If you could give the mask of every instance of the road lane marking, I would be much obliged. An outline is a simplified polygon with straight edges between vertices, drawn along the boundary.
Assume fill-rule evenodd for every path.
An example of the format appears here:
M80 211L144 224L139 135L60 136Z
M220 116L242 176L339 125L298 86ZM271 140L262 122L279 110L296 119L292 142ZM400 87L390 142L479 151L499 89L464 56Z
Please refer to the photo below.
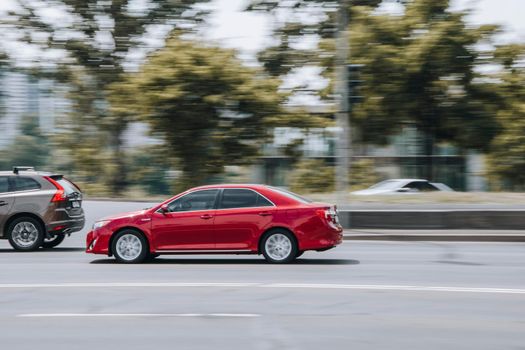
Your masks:
M509 288L475 287L433 286L411 285L362 285L358 284L300 283L268 283L246 282L106 282L84 282L82 283L41 283L31 284L27 283L13 284L0 284L0 289L33 288L39 289L46 288L54 288L58 289L63 288L189 288L193 287L222 288L254 288L277 289L320 289L343 290L407 291L426 292L446 292L469 293L508 294L525 294L525 289Z
M46 314L23 314L17 315L17 317L30 318L69 318L67 317L80 318L105 317L109 318L114 317L194 317L239 318L252 318L259 317L259 314L246 314L224 313L207 313L209 314L193 313L165 314L159 313L48 313Z

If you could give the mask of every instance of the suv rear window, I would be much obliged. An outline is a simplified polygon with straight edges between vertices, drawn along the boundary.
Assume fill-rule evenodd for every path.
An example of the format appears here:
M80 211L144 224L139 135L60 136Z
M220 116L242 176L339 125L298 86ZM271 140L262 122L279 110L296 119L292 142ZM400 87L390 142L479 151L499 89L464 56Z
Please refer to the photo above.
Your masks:
M14 190L17 191L23 191L40 189L41 187L39 183L33 179L25 177L21 177L17 176L18 177L13 177Z
M81 193L80 189L71 182L64 178L59 178L61 179L56 179L54 180L58 183L64 188L66 195L69 195L73 193Z

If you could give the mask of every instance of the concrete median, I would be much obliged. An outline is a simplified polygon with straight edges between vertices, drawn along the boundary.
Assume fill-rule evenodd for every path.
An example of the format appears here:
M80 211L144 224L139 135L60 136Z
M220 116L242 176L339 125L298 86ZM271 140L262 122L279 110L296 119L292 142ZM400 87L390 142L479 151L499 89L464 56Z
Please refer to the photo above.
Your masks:
M349 210L339 211L340 219L344 228L351 229L390 229L413 230L429 229L438 230L468 230L472 229L487 230L521 230L525 229L525 210L521 209L459 209L449 210L443 209L421 210L394 210L383 209L379 210Z
M345 230L345 240L384 240L407 241L450 241L525 242L525 210L521 209L445 210L440 209L424 210L394 210L383 209L379 210L348 210L339 212L341 222Z
M525 231L505 230L373 230L375 229L363 230L353 229L344 231L344 240L403 241L445 241L468 242L525 242Z

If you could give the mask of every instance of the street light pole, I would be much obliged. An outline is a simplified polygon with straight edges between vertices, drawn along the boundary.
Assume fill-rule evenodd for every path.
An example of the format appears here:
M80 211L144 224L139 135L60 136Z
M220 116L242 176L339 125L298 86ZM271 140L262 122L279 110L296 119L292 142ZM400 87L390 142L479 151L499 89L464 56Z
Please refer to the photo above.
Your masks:
M351 132L349 116L350 112L348 81L348 71L347 67L350 52L349 43L350 39L349 34L349 12L351 0L340 0L337 18L337 33L335 55L335 74L334 93L336 100L336 121L338 128L339 135L336 141L336 162L335 181L337 194L341 203L345 200L349 189L349 178L351 162Z

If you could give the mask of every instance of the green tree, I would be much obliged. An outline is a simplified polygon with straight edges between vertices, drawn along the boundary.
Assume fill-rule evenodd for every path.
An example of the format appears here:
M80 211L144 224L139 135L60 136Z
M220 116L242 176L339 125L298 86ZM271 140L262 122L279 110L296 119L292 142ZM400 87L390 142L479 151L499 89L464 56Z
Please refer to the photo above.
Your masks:
M289 73L292 69L306 66L321 65L327 66L333 56L333 47L325 45L322 39L333 39L336 34L336 21L337 9L339 1L329 0L309 0L287 1L261 0L252 0L246 10L251 11L263 11L272 17L274 25L272 33L275 44L260 52L258 57L267 72L273 76L283 76ZM313 49L301 49L296 44L308 36L320 40L318 45L314 45ZM372 9L380 4L382 0L353 0L352 6L368 7Z
M334 191L334 179L335 173L333 165L329 165L325 160L319 159L303 159L295 163L288 179L291 190L301 193L328 193ZM352 190L358 190L366 188L376 183L380 180L380 176L375 170L374 164L373 160L365 159L360 159L352 162L352 172L349 181Z
M494 25L473 27L465 23L465 12L449 12L449 0L413 0L405 2L404 13L399 15L377 14L368 7L353 7L351 31L351 62L364 64L361 76L364 82L361 92L364 97L364 102L355 107L352 116L352 125L358 129L358 141L365 143L386 143L389 136L399 131L401 126L406 123L414 125L424 136L424 154L431 156L435 153L437 143L449 142L461 148L474 148L485 150L499 128L492 115L495 105L490 102L495 96L491 86L480 80L481 76L475 69L486 57L475 45L483 42L488 43L497 29ZM426 159L426 170L422 176L433 179L432 161Z
M132 74L127 81L112 86L112 96L110 100L115 114L139 113L150 126L151 132L162 137L166 144L166 154L179 160L182 177L177 180L177 187L202 184L211 177L222 172L224 165L235 165L246 164L255 156L260 148L268 127L272 125L277 125L287 117L281 107L283 96L277 92L279 80L265 78L257 69L243 66L233 51L182 40L176 35L167 41L166 47L153 54L138 74Z
M329 165L323 159L303 159L295 164L294 169L290 172L288 181L290 185L290 190L302 193L326 193L334 191L334 167Z
M63 122L61 126L62 135L57 138L63 147L72 150L69 154L71 160L70 164L86 181L105 182L113 194L119 194L127 184L125 155L122 148L124 132L133 114L127 115L112 115L109 111L107 99L107 86L122 79L131 56L151 49L147 43L147 36L162 40L166 28L172 28L178 24L192 24L200 22L202 13L195 9L190 17L186 15L196 2L206 2L207 0L184 1L162 0L150 0L141 8L136 6L137 2L129 0L48 0L46 6L55 8L62 15L53 22L39 14L38 3L17 0L18 9L2 20L3 30L18 31L19 36L43 50L60 50L66 53L66 57L59 62L59 70L34 70L39 74L45 74L67 83L71 87L69 97L74 104L68 121Z
M496 76L500 83L493 85L499 96L500 106L497 112L497 118L501 125L502 131L492 142L488 159L488 165L491 184L491 188L499 190L525 190L525 63L525 46L515 44L498 47L495 52L495 58L501 65L501 70Z
M13 142L7 149L3 151L0 160L1 167L5 169L9 169L13 166L21 165L24 166L33 166L39 168L45 167L49 159L50 151L50 144L48 138L41 132L39 125L38 118L33 116L26 116L22 118L20 128L20 134L16 136Z
M353 107L351 118L354 142L364 144L384 144L407 123L415 126L423 135L423 153L429 156L435 155L437 144L444 142L452 143L461 149L472 148L486 151L491 139L497 134L499 125L493 116L498 107L496 95L492 84L486 82L476 68L490 59L490 53L482 52L475 46L480 43L490 43L492 36L497 30L497 26L485 25L474 27L465 22L466 12L450 12L450 0L404 0L399 2L403 7L403 13L394 15L376 11L381 1L351 1L350 12L350 63L364 64L361 75L363 82L360 92L364 99L362 103ZM334 82L334 58L335 10L339 2L307 0L290 2L261 1L255 1L249 10L263 10L273 14L285 10L305 12L317 7L324 9L325 18L313 24L304 20L305 16L289 16L277 24L274 33L278 44L262 52L259 56L268 72L276 76L286 75L292 69L306 64L321 65L325 68L323 75ZM313 32L322 39L316 49L309 52L295 49L289 44ZM432 158L423 159L425 172L420 175L431 179L433 175ZM331 99L333 88L331 84L318 93L324 98Z
M170 186L167 173L174 163L170 158L166 156L167 153L165 147L158 145L141 147L130 152L129 157L129 165L127 166L130 172L129 180L131 185L135 185L139 187L146 193L154 195L165 195L170 193Z

